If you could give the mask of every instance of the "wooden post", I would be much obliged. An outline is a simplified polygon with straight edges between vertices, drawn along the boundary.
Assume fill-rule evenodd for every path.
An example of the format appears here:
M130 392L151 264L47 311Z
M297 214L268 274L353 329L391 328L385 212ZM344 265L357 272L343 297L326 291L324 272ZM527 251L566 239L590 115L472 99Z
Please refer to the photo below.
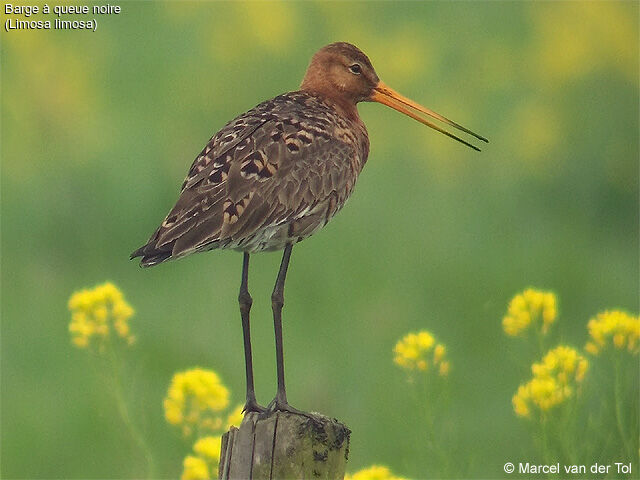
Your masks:
M250 413L245 416L240 428L232 427L222 438L219 472L219 480L263 480L310 479L343 480L349 449L350 431L346 426L336 420L314 413L307 416L282 412L277 412L261 420L257 413Z

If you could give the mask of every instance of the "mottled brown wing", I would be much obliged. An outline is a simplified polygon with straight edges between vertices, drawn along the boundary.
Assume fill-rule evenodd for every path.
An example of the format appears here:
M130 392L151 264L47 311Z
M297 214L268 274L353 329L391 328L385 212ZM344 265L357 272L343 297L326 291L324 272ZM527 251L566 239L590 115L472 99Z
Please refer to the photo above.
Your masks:
M150 266L172 258L178 258L194 252L216 248L227 248L268 249L268 235L279 225L295 223L307 216L318 216L314 221L326 222L339 206L352 185L347 185L353 163L351 159L356 153L352 145L329 134L332 124L320 122L309 116L309 106L283 101L277 97L231 122L215 135L194 162L184 183L178 201L146 245L134 252L133 256L143 256L141 265ZM297 111L304 108L304 113Z

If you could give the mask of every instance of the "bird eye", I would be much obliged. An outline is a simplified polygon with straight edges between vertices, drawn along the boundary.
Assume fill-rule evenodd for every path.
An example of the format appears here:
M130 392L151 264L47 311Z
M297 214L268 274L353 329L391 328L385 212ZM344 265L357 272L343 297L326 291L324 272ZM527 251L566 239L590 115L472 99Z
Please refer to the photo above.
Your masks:
M356 75L360 75L362 71L361 66L358 64L356 63L349 66L349 70L354 74Z

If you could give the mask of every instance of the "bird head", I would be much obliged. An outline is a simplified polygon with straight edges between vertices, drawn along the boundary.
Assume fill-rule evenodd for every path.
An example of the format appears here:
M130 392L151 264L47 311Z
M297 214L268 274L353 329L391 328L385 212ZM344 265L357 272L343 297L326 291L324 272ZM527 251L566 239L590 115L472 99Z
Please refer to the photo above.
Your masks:
M453 127L484 142L488 142L487 139L400 94L380 80L368 57L354 45L344 42L337 42L324 47L314 54L301 85L302 90L322 94L334 101L346 111L355 112L355 105L362 101L371 101L380 103L390 107L474 149L479 151L479 148L446 130L425 117L426 116Z
M368 57L359 49L351 44L343 42L337 42L324 47L314 54L301 85L301 90L319 92L331 97L340 97L354 105L359 102L368 100L380 81Z

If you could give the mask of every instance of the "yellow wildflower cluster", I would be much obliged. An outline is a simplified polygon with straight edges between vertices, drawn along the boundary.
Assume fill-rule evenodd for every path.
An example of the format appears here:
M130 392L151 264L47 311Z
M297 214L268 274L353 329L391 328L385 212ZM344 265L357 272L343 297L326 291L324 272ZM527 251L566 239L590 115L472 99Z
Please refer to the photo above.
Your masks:
M72 315L69 329L73 343L80 348L87 348L93 339L101 349L109 338L112 328L116 335L130 344L134 343L135 337L130 333L129 319L134 313L133 308L124 300L122 292L112 283L107 282L92 289L85 289L74 293L67 304Z
M566 346L558 346L546 354L541 363L535 363L532 367L533 378L527 383L520 386L517 392L512 399L513 407L516 414L523 417L530 417L533 405L541 411L546 411L572 397L576 386L582 382L588 367L588 361L574 349Z
M192 429L214 431L222 429L223 423L218 414L229 405L229 391L221 382L217 374L212 371L199 368L195 368L185 371L176 373L173 377L164 402L165 418L171 424L182 427L183 434L188 437L194 430Z
M510 302L507 313L503 319L503 328L506 334L512 336L520 336L532 325L538 326L543 334L547 333L551 325L555 322L557 315L557 300L554 292L545 292L529 288L513 297Z
M353 474L346 474L343 480L406 480L401 477L398 477L392 474L388 467L383 466L375 465L370 467L363 469Z
M200 439L194 444L193 449L196 455L190 455L185 458L183 462L183 472L180 480L208 480L211 478L217 478L217 472L220 458L221 440L221 436L207 436Z
M430 332L424 330L417 333L411 333L402 338L394 347L394 362L399 366L409 371L427 371L431 368L437 368L439 375L445 376L449 373L450 367L449 361L445 360L446 348L443 344L438 344Z
M183 462L183 473L180 480L207 480L211 478L217 478L217 472L219 464L221 447L221 436L208 435L199 439L194 445L193 448L195 455L188 455ZM228 416L225 428L228 430L231 426L239 427L243 419L243 405L238 405Z
M633 355L637 355L640 350L639 342L640 334L640 317L631 315L625 312L616 310L602 312L588 322L588 328L591 339L584 348L590 353L596 355L610 344L611 344L617 349L621 350L625 349Z
M181 476L181 480L209 480L210 476L209 477L210 472L206 461L200 457L189 455L183 460L183 472Z

